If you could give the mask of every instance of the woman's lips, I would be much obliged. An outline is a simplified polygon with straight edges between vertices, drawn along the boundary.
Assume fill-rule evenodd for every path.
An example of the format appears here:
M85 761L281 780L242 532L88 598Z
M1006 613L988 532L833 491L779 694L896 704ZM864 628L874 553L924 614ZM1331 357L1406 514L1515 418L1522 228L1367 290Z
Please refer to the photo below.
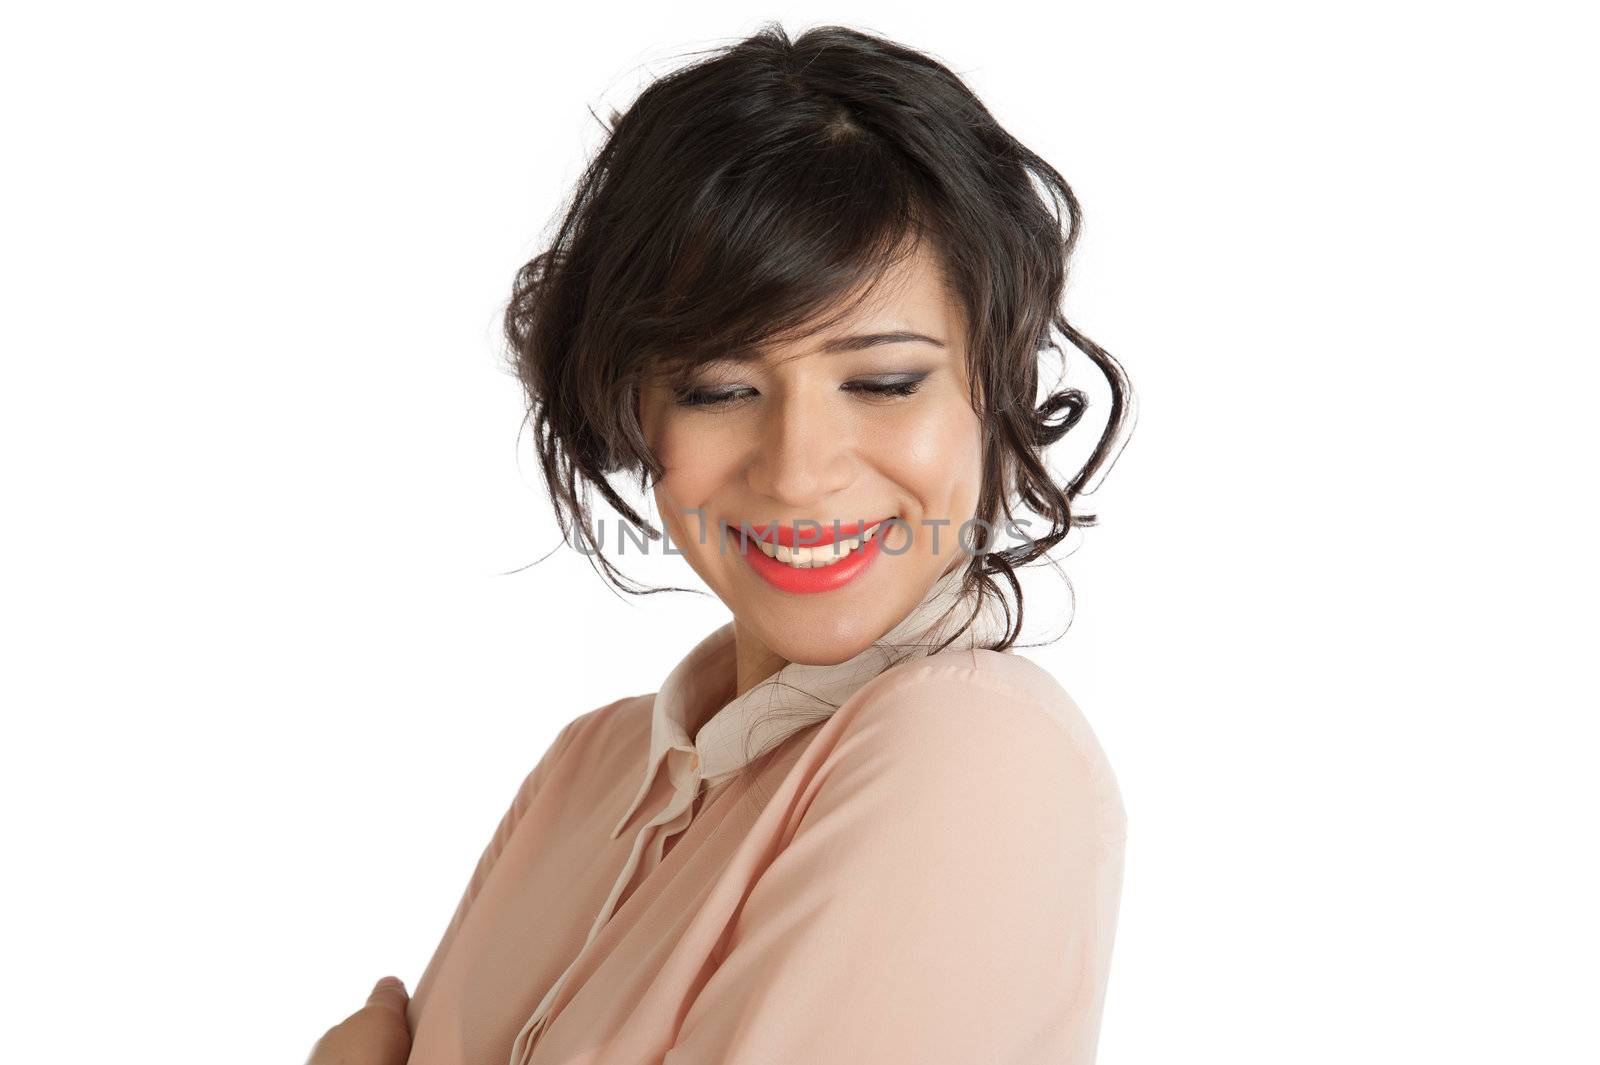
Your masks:
M862 575L880 554L881 534L873 535L838 561L819 567L799 568L769 556L758 546L752 543L739 531L739 549L748 564L760 577L779 590L794 594L814 594L836 590L852 582ZM857 522L849 526L840 525L839 538L859 536L888 518L870 522ZM751 526L752 531L761 531L783 543L785 532L789 533L790 547L794 538L790 527L780 526L774 530L766 526ZM802 547L819 546L810 542L810 528L808 524L800 537ZM834 543L833 529L831 525L824 528L824 545Z

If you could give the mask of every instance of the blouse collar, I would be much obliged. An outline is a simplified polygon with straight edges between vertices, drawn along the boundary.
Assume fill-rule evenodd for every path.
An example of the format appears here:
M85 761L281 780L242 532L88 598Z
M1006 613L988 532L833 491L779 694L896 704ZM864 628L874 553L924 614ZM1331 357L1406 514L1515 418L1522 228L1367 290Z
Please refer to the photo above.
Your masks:
M964 564L942 575L906 617L861 653L841 663L817 665L792 662L736 699L732 697L736 682L734 624L729 620L700 641L669 673L654 698L649 756L638 792L610 835L615 839L644 802L665 761L675 789L692 800L703 782L712 783L744 767L751 756L775 745L795 732L825 719L859 688L891 665L895 651L916 647L932 650L971 613L969 606L959 606ZM1006 621L999 605L989 598L970 626L948 645L952 648L969 648L991 642L1003 633ZM724 704L691 739L687 724L695 711L717 701Z

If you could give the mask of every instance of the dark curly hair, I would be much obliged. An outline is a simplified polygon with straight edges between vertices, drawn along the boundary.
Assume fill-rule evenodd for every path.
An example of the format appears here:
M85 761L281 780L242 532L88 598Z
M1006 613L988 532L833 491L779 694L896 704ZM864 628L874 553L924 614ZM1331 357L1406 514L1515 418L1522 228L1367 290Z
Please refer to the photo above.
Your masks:
M519 270L503 322L512 364L525 390L543 477L568 545L575 526L584 552L614 587L636 595L675 589L640 586L611 565L589 525L592 490L652 540L662 536L617 491L609 476L636 472L641 492L664 473L640 431L638 399L647 375L810 333L840 319L908 247L930 241L950 289L966 305L972 394L984 429L982 486L975 516L988 531L1015 519L1017 504L1048 522L1049 531L1004 550L979 537L963 585L975 600L992 597L1004 604L1006 632L994 651L1012 646L1022 629L1022 595L1015 568L1046 556L1074 525L1094 525L1095 515L1074 515L1073 501L1115 457L1132 394L1125 372L1109 354L1070 325L1060 309L1069 258L1082 227L1079 204L1060 173L1007 133L954 72L923 53L846 26L815 26L792 40L775 21L737 43L689 54L699 60L653 81L624 113L611 112L607 138L581 176L549 245ZM1077 427L1088 405L1084 391L1069 387L1039 399L1040 355L1048 349L1067 359L1054 333L1085 354L1110 385L1110 413L1086 463L1062 485L1046 466L1043 451ZM1008 582L1016 604L1007 603L996 577Z

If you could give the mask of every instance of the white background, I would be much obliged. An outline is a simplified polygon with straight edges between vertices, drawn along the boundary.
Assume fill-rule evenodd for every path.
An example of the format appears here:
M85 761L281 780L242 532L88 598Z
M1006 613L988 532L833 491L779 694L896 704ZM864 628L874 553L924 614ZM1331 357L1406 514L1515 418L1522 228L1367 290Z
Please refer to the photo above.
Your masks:
M390 970L414 984L511 793L563 723L621 695L651 692L683 651L726 616L715 601L667 595L624 603L569 549L522 570L558 545L495 330L510 285L599 137L596 119L691 49L729 42L771 16L791 30L841 21L931 52L961 73L1008 128L1065 173L1088 213L1065 309L1133 374L1140 419L1066 564L1078 602L1067 636L1029 654L1054 672L1087 712L1118 772L1131 823L1125 893L1101 1042L1102 1063L1594 1062L1597 1056L1595 595L1596 195L1593 38L1570 5L1191 3L951 7L863 2L851 5L47 5L10 14L0 47L3 469L4 997L9 1059L296 1062ZM1063 628L1060 583L1046 571L1030 583L1034 639ZM688 570L633 565L643 579L692 581Z

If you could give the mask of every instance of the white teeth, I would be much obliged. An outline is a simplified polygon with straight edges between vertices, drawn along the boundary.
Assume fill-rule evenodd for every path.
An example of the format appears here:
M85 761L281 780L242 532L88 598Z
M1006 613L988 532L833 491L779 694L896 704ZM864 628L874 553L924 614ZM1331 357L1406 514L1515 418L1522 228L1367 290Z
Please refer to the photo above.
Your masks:
M832 544L790 548L757 537L754 541L766 555L795 568L821 568L835 563L870 540L878 530L878 526L873 526L861 536L853 538L842 538Z

